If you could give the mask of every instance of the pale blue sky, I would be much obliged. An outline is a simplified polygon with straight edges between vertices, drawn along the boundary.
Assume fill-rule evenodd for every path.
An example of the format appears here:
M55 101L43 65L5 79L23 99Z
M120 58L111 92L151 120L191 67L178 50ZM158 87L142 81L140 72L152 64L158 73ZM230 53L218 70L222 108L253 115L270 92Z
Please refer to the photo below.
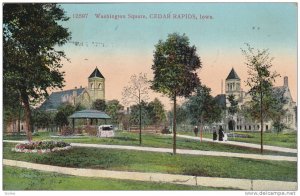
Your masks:
M199 48L204 48L207 50L213 50L217 47L226 47L227 49L238 48L245 42L250 42L266 48L279 49L283 52L295 52L297 45L297 8L295 3L110 3L104 4L63 4L62 6L71 18L67 25L72 32L73 40L86 41L98 41L106 43L109 46L113 46L114 50L139 51L141 50L152 51L155 43L160 39L165 39L168 33L173 32L185 33L189 36L191 41ZM112 14L143 14L148 15L153 13L166 14L188 13L193 14L211 15L214 19L205 21L199 20L156 20L152 19L132 20L128 19L116 20L96 19L95 13ZM88 13L88 19L75 19L71 17L75 13ZM260 27L258 31L252 27Z

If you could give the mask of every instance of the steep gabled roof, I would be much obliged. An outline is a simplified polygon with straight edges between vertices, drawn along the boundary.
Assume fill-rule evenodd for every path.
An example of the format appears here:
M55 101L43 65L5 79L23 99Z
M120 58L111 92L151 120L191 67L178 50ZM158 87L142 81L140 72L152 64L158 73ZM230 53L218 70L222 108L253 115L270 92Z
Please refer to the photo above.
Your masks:
M236 79L240 80L239 76L237 74L233 68L232 69L226 79L227 80L232 79Z
M72 96L74 91L76 91L77 96L78 96L83 92L84 88L77 88L79 89L64 90L66 91L53 92L47 99L40 107L40 109L47 110L53 109L57 109L62 103L62 97L66 96L64 97Z
M214 98L218 105L222 107L223 108L227 107L226 106L226 95L224 94L220 94L218 95Z
M90 78L97 77L101 78L105 78L104 77L101 73L97 67L96 67L92 74L88 77Z
M293 100L290 93L289 88L286 86L276 86L278 87L273 87L272 90L274 94L277 98L285 99L287 101L292 101L293 103Z

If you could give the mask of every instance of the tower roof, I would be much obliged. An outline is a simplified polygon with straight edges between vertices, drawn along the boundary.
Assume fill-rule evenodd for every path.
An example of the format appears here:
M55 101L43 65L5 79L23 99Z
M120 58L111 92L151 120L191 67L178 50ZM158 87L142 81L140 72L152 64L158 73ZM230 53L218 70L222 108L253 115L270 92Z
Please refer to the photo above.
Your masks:
M97 67L96 67L92 74L88 77L90 78L97 77L101 78L105 78L104 77L101 73Z
M232 79L236 79L240 80L239 76L237 74L234 69L233 67L226 79L227 80Z

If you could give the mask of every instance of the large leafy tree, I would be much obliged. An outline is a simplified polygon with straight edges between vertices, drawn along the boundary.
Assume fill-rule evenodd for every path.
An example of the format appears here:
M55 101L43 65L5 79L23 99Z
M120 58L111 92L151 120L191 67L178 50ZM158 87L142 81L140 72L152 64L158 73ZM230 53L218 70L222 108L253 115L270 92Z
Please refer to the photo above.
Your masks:
M128 86L125 86L122 92L123 99L123 103L127 105L132 103L134 104L138 104L139 106L139 142L141 146L142 140L142 101L146 101L150 98L148 97L149 83L146 74L140 73L139 75L135 75L135 74L131 76L130 81Z
M263 122L270 117L271 110L275 102L272 93L272 88L276 78L280 75L271 71L273 58L269 57L269 52L267 49L261 50L256 50L246 43L247 47L246 49L242 49L242 53L243 53L246 59L246 63L248 70L248 78L246 83L250 88L249 92L252 98L250 103L251 107L250 106L251 113L253 118L259 120L261 125L260 124L261 132L261 153L263 153Z
M130 123L134 125L141 125L143 127L151 124L151 118L149 109L148 104L147 102L141 101L141 103L139 104L132 105L130 108ZM140 120L140 116L142 116L141 121Z
M185 34L181 35L174 33L173 34L169 34L167 40L165 41L160 40L155 47L153 64L152 69L154 73L154 77L151 88L156 91L164 94L168 96L173 102L174 107L173 128L173 154L176 154L176 104L177 98L182 96L187 97L195 90L193 89L201 83L197 75L196 70L201 67L201 62L199 57L196 52L196 46L190 46L189 38Z
M230 106L228 108L228 113L233 116L234 115L238 112L239 108L238 107L238 102L235 98L235 95L231 94L230 96L229 94L227 98L230 104Z
M43 111L45 110L36 109L32 111L32 119L33 123L36 128L49 128L51 124L55 123L54 122L54 114L53 116L51 112Z
M283 118L284 118L287 112L287 110L284 106L288 103L288 99L284 96L285 90L286 89L278 88L275 90L274 88L272 93L273 97L271 106L273 106L270 109L270 118L272 119L273 123L273 127L275 128L275 132L280 133L283 129L287 127L283 122Z
M4 108L3 111L3 115L4 131L8 124L14 121L18 121L18 126L17 128L19 134L21 129L21 128L20 124L22 119L23 121L24 119L24 110L21 103L20 98L18 93L12 89L8 88L4 88L3 91L3 104Z
M93 109L101 111L105 111L106 107L106 103L105 100L100 99L96 99L92 104L92 109Z
M222 116L222 112L220 107L216 101L212 96L210 93L211 93L211 89L204 85L203 85L196 87L196 93L192 96L189 99L187 103L187 110L192 122L195 126L200 124L201 132L203 129L204 124L209 124L211 123L220 121Z
M176 110L176 124L184 127L184 130L186 130L186 125L191 124L191 121L189 117L189 112L187 108L187 104L186 102L181 105L178 105L177 103ZM171 125L173 125L174 119L173 121L174 115L174 108L172 108L168 113L168 120ZM172 127L173 129L173 126Z
M54 123L59 127L60 131L62 127L65 126L69 125L69 121L68 117L74 113L74 112L79 111L85 109L81 104L71 105L73 104L66 103L68 104L63 104L58 107L57 112L54 118Z
M113 124L117 124L121 121L122 115L123 114L119 112L124 109L124 106L120 104L120 102L119 101L114 99L115 100L111 100L106 103L106 108L105 110L107 114L111 117L111 121Z
M17 92L22 102L25 109L25 117L28 133L27 132L28 140L31 140L32 125L30 104L31 105L48 95L48 88L62 88L64 79L63 77L64 73L59 70L62 66L61 60L65 57L64 51L58 51L58 46L65 44L70 38L70 32L58 22L69 20L59 5L52 3L43 4L31 3L29 4L4 4L3 9L3 76L4 88L11 89Z
M153 101L149 102L147 109L148 111L149 116L151 119L151 124L155 125L156 127L157 128L160 124L166 120L166 112L162 103L159 99L155 98Z

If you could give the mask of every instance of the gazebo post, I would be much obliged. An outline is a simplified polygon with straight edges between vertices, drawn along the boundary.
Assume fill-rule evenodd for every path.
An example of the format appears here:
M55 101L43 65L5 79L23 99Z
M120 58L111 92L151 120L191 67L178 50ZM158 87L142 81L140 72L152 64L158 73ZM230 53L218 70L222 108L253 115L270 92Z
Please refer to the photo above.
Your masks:
M74 134L75 128L75 118L72 118L72 128Z

